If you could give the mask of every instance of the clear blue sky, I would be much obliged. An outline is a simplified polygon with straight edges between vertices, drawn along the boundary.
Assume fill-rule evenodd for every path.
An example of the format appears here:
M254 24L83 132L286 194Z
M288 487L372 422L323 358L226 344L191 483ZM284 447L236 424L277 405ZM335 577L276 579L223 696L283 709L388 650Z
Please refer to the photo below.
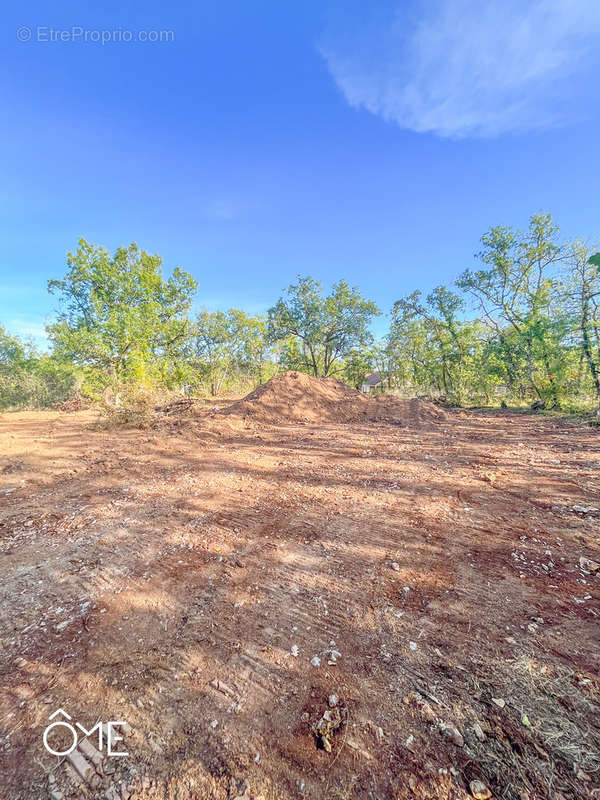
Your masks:
M472 262L481 234L494 223L524 226L533 211L551 211L566 236L600 236L600 4L595 0L424 0L417 2L259 2L25 2L3 8L0 84L2 91L0 214L0 321L16 333L40 335L56 301L45 292L46 280L64 273L65 255L81 236L111 249L134 240L163 257L167 270L179 264L199 280L199 305L264 311L299 273L314 275L327 285L342 277L358 286L386 312L397 298L419 286L426 290L453 279ZM103 32L136 40L140 31L168 31L167 42L94 41Z

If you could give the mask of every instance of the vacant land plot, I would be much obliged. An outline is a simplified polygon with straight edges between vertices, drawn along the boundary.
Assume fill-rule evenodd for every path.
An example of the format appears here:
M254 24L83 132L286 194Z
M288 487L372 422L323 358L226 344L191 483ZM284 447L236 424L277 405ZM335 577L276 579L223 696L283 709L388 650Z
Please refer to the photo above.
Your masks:
M347 397L340 420L324 400L321 411L291 414L291 406L258 396L228 413L206 408L185 416L170 415L148 431L101 429L91 412L6 414L0 421L0 744L1 796L15 800L53 797L131 798L438 798L493 797L511 800L600 797L600 564L600 438L596 432L530 416L439 411L426 403L379 400L355 414ZM80 781L71 762L48 754L41 739L50 715L60 707L88 728L98 720L126 720L126 758L105 758Z

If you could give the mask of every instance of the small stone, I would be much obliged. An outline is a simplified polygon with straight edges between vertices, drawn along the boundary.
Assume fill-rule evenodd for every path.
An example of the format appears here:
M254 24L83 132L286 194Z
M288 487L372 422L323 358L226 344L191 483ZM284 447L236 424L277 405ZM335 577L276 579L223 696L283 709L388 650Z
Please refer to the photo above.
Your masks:
M396 562L392 562L391 565L390 564L392 570L396 571L400 571L400 565Z
M299 654L299 650L298 645L294 644L293 644L290 649L290 653L293 657L297 657Z
M62 791L58 790L52 790L50 794L50 796L51 800L63 800L63 795Z
M311 665L314 667L320 667L321 663L321 658L320 660L319 656L315 655L311 660Z
M442 734L454 744L459 747L463 747L464 743L464 739L462 735L458 729L452 726L445 723L440 723L440 730Z
M469 785L470 790L473 797L477 800L489 800L492 796L492 794L488 787L482 782L478 780L472 780Z
M492 697L491 699L494 704L501 709L505 707L506 704L504 699L500 698L496 698Z
M479 741L484 741L486 737L481 725L477 722L473 724L472 728L475 735Z
M419 648L418 647L417 643L413 641L409 641L409 647L411 651L415 651Z
M334 693L329 696L328 701L329 706L333 708L333 707L337 706L339 702L339 698L337 694Z
M579 562L581 568L586 571L592 573L598 572L600 569L600 563L592 560L585 557L580 557Z
M100 783L100 779L96 774L93 765L88 762L78 750L74 750L66 756L67 760L82 780L94 788Z

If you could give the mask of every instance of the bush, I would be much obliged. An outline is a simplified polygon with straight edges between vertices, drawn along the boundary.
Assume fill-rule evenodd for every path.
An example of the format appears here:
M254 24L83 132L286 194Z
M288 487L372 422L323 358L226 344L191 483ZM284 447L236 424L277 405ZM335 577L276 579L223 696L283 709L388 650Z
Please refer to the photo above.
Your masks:
M144 429L149 428L156 416L156 408L168 402L168 394L162 389L142 384L128 383L120 386L115 390L110 387L106 388L103 394L101 405L103 414L109 425L121 425Z
M37 408L46 408L65 401L77 392L81 383L81 377L78 371L73 365L54 356L39 353L30 343L10 334L0 326L0 409Z

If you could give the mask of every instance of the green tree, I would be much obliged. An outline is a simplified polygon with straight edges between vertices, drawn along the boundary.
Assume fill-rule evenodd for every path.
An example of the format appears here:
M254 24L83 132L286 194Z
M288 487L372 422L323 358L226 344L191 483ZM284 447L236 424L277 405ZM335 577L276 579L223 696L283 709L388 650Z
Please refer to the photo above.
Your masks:
M117 386L122 380L133 379L168 383L177 379L176 365L180 362L183 345L191 330L187 315L197 283L191 276L177 266L169 279L162 278L162 259L157 255L150 255L135 244L120 248L112 255L105 249L80 239L76 253L68 252L66 275L60 280L51 280L48 284L49 291L59 297L61 306L57 321L47 328L56 353L100 374L102 381Z
M30 343L9 333L0 325L0 408L46 407L64 401L75 392L78 381L77 372L70 363L66 362L55 356L41 353Z
M497 338L501 348L514 366L523 358L527 382L539 398L546 399L553 405L559 405L563 373L560 343L566 322L560 319L554 280L557 270L564 258L564 250L557 241L558 229L547 214L532 215L527 232L521 234L506 226L493 227L482 237L483 249L478 255L485 268L476 271L466 270L457 281L457 285L476 300L483 319ZM511 374L509 379L516 381L522 376ZM506 336L511 331L515 336Z
M192 340L190 363L202 380L206 382L212 395L218 395L226 384L236 379L241 382L257 379L258 383L262 382L267 359L266 322L264 318L259 316L253 317L238 309L229 309L228 311L202 312L197 317Z
M327 376L342 372L344 368L343 360L355 350L366 347L373 341L369 328L372 319L380 313L376 305L362 297L357 288L352 288L344 281L335 284L330 294L325 297L320 283L310 277L299 277L297 283L290 286L283 297L268 311L268 333L271 341L290 341L284 352L284 362L286 366L300 369L316 376Z
M572 332L581 350L580 369L585 365L589 371L594 393L598 404L597 414L600 414L600 254L591 255L583 242L575 241L571 246L569 257L569 278L566 291L572 314Z
M375 354L373 348L357 348L348 353L344 361L344 378L348 384L358 389L363 383L368 375L375 371Z

